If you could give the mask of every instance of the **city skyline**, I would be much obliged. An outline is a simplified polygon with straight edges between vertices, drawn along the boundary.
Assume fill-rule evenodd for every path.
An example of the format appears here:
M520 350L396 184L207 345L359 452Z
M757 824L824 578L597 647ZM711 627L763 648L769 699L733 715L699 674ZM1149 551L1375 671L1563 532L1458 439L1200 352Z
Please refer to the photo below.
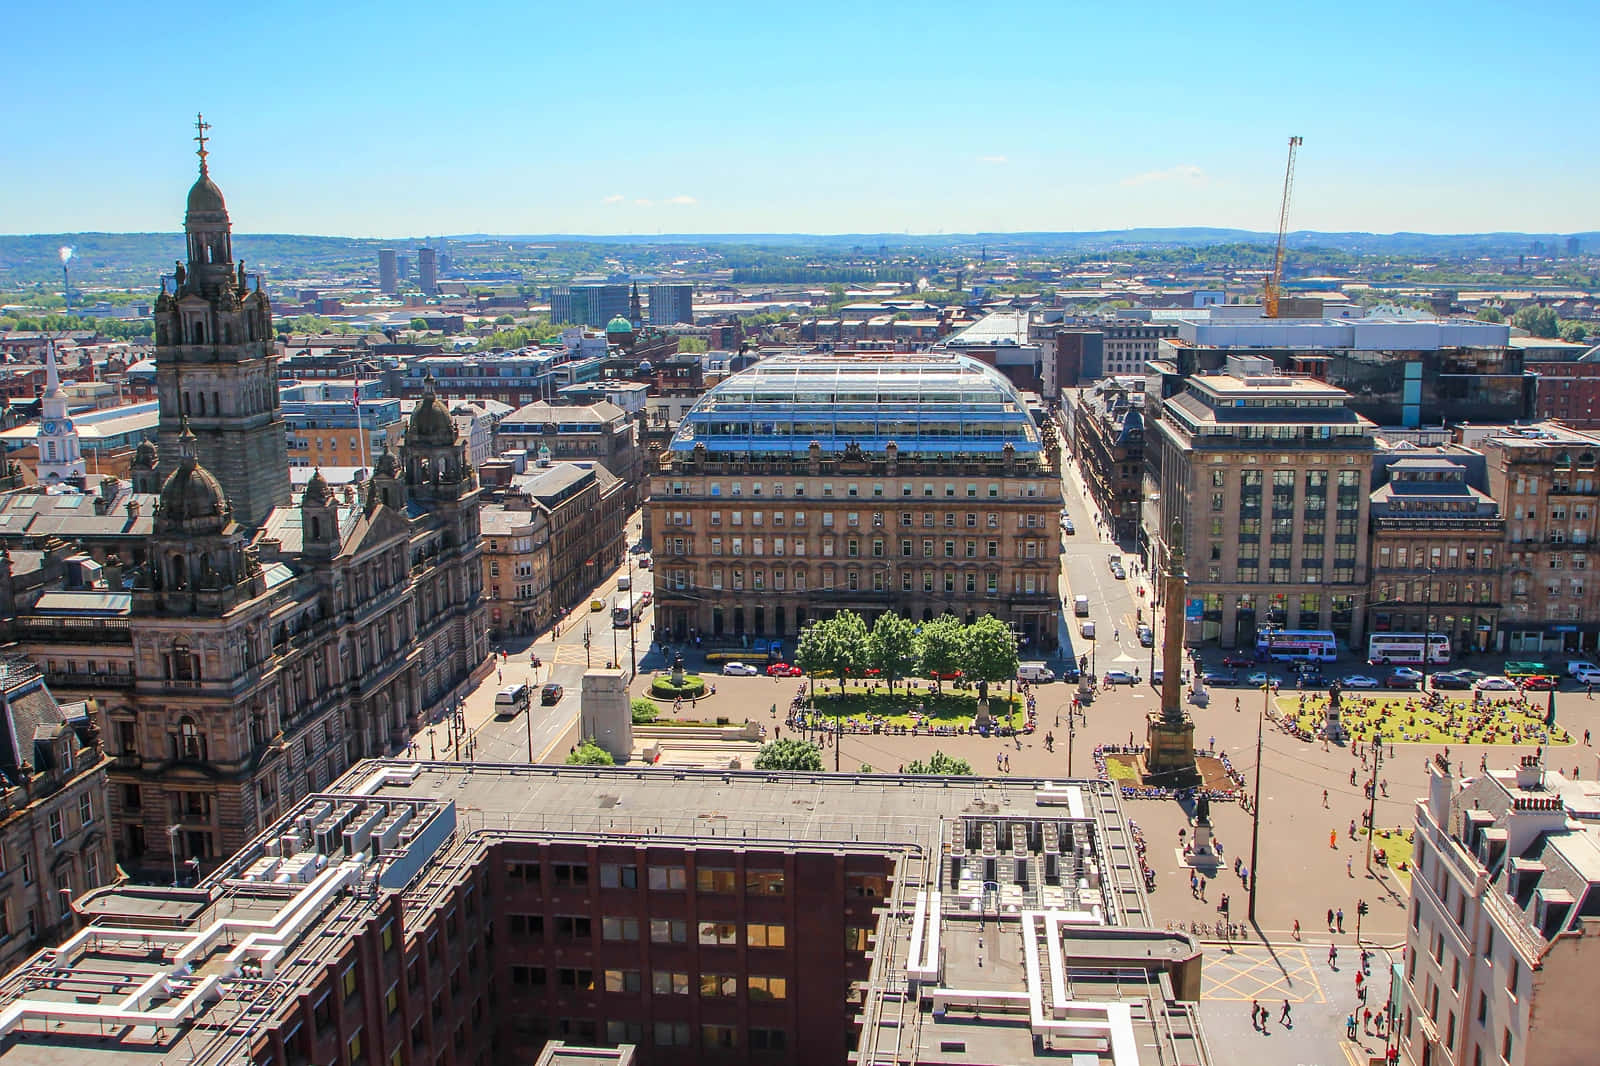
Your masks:
M1004 24L975 22L964 8L934 6L900 14L825 3L808 8L804 22L727 4L668 8L623 4L602 24L576 8L533 12L491 3L473 23L429 20L420 5L402 5L377 22L361 11L286 6L242 36L235 21L202 14L184 25L183 54L215 56L217 80L174 93L170 65L146 59L171 49L170 29L108 4L86 3L73 20L73 77L58 50L21 53L9 80L55 102L17 114L11 133L41 164L0 175L0 196L26 207L26 232L167 231L180 211L170 190L193 170L191 117L199 109L212 123L212 174L240 206L239 231L391 238L420 233L592 234L1087 231L1153 226L1274 227L1287 135L1304 134L1291 225L1295 230L1570 233L1600 228L1587 188L1600 148L1569 138L1572 77L1600 14L1579 4L1548 3L1518 15L1519 33L1541 43L1541 63L1512 70L1474 5L1394 11L1360 3L1343 10L1340 25L1196 21L1174 6L1129 31L1113 14L1025 4ZM20 12L17 39L49 39L60 12ZM355 50L306 49L307 39L354 42Z

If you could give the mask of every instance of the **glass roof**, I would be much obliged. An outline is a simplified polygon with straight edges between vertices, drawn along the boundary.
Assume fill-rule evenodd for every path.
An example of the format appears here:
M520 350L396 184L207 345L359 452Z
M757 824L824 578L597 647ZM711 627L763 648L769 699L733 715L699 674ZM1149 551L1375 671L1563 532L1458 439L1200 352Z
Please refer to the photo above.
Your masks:
M688 451L703 443L709 450L760 453L805 451L814 439L829 453L855 442L866 452L880 452L892 440L902 452L1000 451L1009 442L1020 455L1039 451L1039 433L1015 387L1000 372L972 358L945 353L781 356L769 358L713 388L687 413L671 446L674 451Z

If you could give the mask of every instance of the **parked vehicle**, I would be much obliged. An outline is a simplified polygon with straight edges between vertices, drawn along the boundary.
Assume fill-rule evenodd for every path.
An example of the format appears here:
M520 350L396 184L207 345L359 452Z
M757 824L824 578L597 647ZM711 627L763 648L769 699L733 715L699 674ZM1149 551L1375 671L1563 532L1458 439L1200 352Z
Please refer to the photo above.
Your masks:
M1075 526L1070 517L1063 516L1062 523L1062 527L1065 533L1069 535L1075 534Z
M1080 631L1082 638L1094 640L1096 631L1094 621L1086 620L1080 623Z
M1542 674L1522 678L1519 683L1525 691L1548 691L1555 690L1558 686L1558 679L1552 675Z
M1226 655L1223 659L1223 665L1230 668L1247 668L1256 665L1256 660L1252 655L1242 652L1234 652Z
M1239 675L1231 670L1215 670L1202 673L1202 680L1206 686L1216 687L1221 686L1232 686L1238 683Z
M803 670L797 666L779 661L769 666L766 671L769 677L796 677L803 676Z
M1111 669L1104 674L1103 680L1106 685L1113 686L1121 684L1132 685L1138 681L1137 677L1133 674L1121 669Z
M1471 679L1466 677L1455 671L1448 671L1432 675L1431 682L1432 687L1437 690L1465 690L1471 688L1473 683Z
M722 673L727 676L755 676L759 673L756 666L737 661L724 663Z
M1580 684L1587 685L1600 685L1600 669L1589 669L1581 669L1572 675L1574 680Z
M1583 672L1600 673L1600 666L1586 660L1568 660L1565 665L1565 671L1568 676L1574 677Z
M1375 678L1368 675L1353 674L1347 676L1341 680L1342 687L1349 689L1375 689L1379 687L1379 681Z
M1246 679L1246 684L1252 687L1262 687L1272 684L1275 679L1271 673L1264 671L1257 671L1249 675Z
M1139 642L1141 646L1148 647L1153 646L1154 640L1153 629L1147 624L1140 623L1137 628L1137 634Z
M1385 687L1396 689L1414 689L1418 687L1423 679L1420 671L1409 667L1398 667L1384 679Z
M1032 683L1046 683L1055 681L1055 674L1044 662L1024 662L1019 664L1017 672L1017 680Z
M1480 691L1516 691L1517 685L1506 677L1490 675L1480 679L1476 684L1476 689Z
M1090 611L1088 595L1078 595L1074 597L1074 612L1076 616L1083 617L1087 616Z
M545 706L551 706L560 702L564 694L564 689L562 685L553 682L545 684L541 691L541 704Z

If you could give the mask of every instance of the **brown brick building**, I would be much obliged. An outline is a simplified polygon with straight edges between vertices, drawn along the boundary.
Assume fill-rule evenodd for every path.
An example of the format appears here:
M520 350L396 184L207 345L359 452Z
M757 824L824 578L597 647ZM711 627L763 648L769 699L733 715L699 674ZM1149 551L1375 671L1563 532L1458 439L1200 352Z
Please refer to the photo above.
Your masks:
M0 1066L70 1049L74 1062L120 1066L179 1054L192 1065L478 1066L535 1060L544 1044L637 1045L639 1062L659 1066L708 1063L838 1064L882 1060L891 1044L925 1062L950 1038L989 1046L982 1061L1055 1061L1047 1041L1095 1031L1136 1052L1128 1063L1210 1062L1191 1004L1199 996L1199 947L1188 936L1152 930L1141 877L1112 858L1137 846L1114 783L1005 780L1019 802L1008 810L973 809L972 792L929 777L686 772L365 762L326 792L304 799L195 890L106 889L78 902L95 925L50 954L38 954L0 993ZM1055 1014L1067 967L1092 995ZM161 981L165 996L128 995L137 983ZM922 1013L921 1025L905 1028L900 1007ZM985 936L993 947L989 969L980 969ZM954 988L960 1008L931 997Z

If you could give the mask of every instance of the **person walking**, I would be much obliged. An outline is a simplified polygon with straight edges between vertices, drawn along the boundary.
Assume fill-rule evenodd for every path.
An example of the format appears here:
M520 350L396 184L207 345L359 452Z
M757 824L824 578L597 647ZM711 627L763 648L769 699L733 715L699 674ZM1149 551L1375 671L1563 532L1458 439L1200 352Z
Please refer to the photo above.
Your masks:
M1289 1002L1286 998L1283 1003L1280 1015L1280 1023L1288 1027L1292 1027L1292 1022L1291 1007Z
M1257 1000L1252 1000L1251 1008L1252 1022L1252 1028L1258 1032L1261 1028L1261 1014L1263 1009Z
M1330 944L1328 958L1330 967L1337 969L1337 949L1336 945Z
M1343 927L1344 913L1341 907L1335 911L1336 916L1337 930L1341 934L1344 932Z
M1334 912L1331 907L1327 912L1327 927L1329 932L1333 932L1334 928Z
M1301 931L1299 919L1295 919L1293 925L1293 930L1292 935L1294 940L1299 941L1301 938Z
M1352 1012L1347 1015L1346 1026L1347 1038L1352 1040L1356 1039L1356 1035L1357 1020L1355 1014Z
M1322 804L1326 810L1329 806L1329 792L1325 789L1322 794Z

